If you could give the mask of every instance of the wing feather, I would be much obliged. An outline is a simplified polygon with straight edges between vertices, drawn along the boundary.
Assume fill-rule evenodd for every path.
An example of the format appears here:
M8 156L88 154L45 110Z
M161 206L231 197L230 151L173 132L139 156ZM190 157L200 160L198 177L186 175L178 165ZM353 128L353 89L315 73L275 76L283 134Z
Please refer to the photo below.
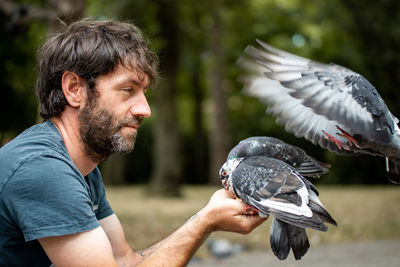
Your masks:
M285 52L257 40L262 48L260 49L250 46L245 49L246 56L239 60L239 65L250 73L240 78L245 83L244 92L250 95L260 98L260 100L268 105L267 112L276 116L279 123L284 124L286 129L298 136L303 137L332 151L342 153L336 147L325 140L322 130L334 135L338 126L353 135L357 134L371 141L380 140L387 141L387 131L393 131L394 125L397 120L389 111L374 87L362 76L344 67L334 64L325 64L317 62ZM305 120L309 122L308 127L299 120ZM346 141L338 136L334 136L341 141Z

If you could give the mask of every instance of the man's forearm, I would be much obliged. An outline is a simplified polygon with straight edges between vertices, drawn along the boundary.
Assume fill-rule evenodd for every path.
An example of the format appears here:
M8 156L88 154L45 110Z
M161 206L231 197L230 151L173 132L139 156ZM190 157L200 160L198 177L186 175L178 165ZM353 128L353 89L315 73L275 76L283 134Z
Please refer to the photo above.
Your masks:
M110 224L103 222L112 241L112 247L116 249L119 253L115 253L119 265L128 266L185 266L211 232L218 231L226 231L247 234L263 222L266 218L261 218L255 214L246 212L246 205L239 201L235 200L231 194L225 190L222 189L215 192L206 206L195 215L190 218L186 223L166 238L150 248L139 252L133 252L125 241L121 244L120 240L124 240L122 226L119 231L114 231L119 227L115 227ZM119 233L119 238L114 238L118 235L115 232ZM115 215L113 220L117 220Z
M185 266L201 245L207 238L211 232L207 219L206 211L203 210L193 216L182 226L166 238L148 249L136 252L138 256L137 259L136 266Z

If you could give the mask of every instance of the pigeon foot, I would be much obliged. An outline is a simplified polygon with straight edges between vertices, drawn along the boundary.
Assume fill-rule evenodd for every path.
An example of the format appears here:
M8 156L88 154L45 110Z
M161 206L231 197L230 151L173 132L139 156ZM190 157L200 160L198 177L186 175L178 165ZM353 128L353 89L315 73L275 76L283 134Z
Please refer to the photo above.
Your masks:
M335 127L342 133L337 133L337 135L341 136L347 139L350 145L350 146L354 146L360 149L362 148L357 144L357 142L354 138L353 136L352 136L344 130L338 126Z
M344 143L334 137L323 130L323 132L325 135L325 139L330 140L328 141L335 143L339 150L343 149L348 150L350 150L349 146L348 146Z
M249 205L246 205L244 209L244 212L249 215L255 215L259 213L258 209Z

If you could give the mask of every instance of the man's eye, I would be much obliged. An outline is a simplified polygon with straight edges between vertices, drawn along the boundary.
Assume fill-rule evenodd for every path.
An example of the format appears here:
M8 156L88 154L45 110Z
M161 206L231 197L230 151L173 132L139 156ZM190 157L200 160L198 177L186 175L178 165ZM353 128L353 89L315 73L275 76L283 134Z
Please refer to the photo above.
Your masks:
M123 88L122 90L123 92L131 94L133 91L134 90L130 87L126 88Z

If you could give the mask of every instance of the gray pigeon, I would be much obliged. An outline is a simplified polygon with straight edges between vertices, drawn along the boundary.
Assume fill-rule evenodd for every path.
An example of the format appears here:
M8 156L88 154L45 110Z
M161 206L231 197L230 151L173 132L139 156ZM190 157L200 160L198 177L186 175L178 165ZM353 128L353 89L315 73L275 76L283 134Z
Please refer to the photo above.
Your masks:
M337 225L335 221L324 208L318 197L318 190L293 167L288 165L297 161L288 160L289 164L283 161L282 158L297 158L289 153L301 151L306 161L312 161L311 157L307 156L301 149L292 148L287 144L277 139L268 137L252 137L241 142L229 152L228 159L220 169L221 182L226 189L231 191L245 203L258 210L260 216L274 216L270 232L270 242L273 253L281 260L286 259L291 248L296 260L300 259L308 251L309 243L305 228L309 228L321 231L328 231L325 222ZM271 153L274 141L277 146L286 146L288 153L276 152ZM321 173L327 172L322 167ZM266 156L270 155L276 158ZM295 163L301 165L301 162Z
M245 248L243 245L239 244L233 244L229 241L225 239L208 239L206 243L209 250L213 256L219 259L224 259L234 255L244 250Z
M373 85L361 75L347 68L333 64L325 64L317 62L285 52L257 40L262 48L246 47L245 54L239 61L239 65L248 72L242 79L245 86L244 90L247 94L257 97L268 105L267 112L277 117L277 122L285 125L286 130L293 133L298 137L303 137L311 142L338 154L352 155L362 153L386 158L388 178L392 183L400 183L400 130L397 125L398 119L391 114L383 100Z
M250 137L242 141L232 149L228 155L227 159L242 157L260 156L265 156L282 160L296 169L302 176L317 178L322 174L328 173L329 164L323 163L306 154L304 150L298 147L286 143L274 137L260 136Z

